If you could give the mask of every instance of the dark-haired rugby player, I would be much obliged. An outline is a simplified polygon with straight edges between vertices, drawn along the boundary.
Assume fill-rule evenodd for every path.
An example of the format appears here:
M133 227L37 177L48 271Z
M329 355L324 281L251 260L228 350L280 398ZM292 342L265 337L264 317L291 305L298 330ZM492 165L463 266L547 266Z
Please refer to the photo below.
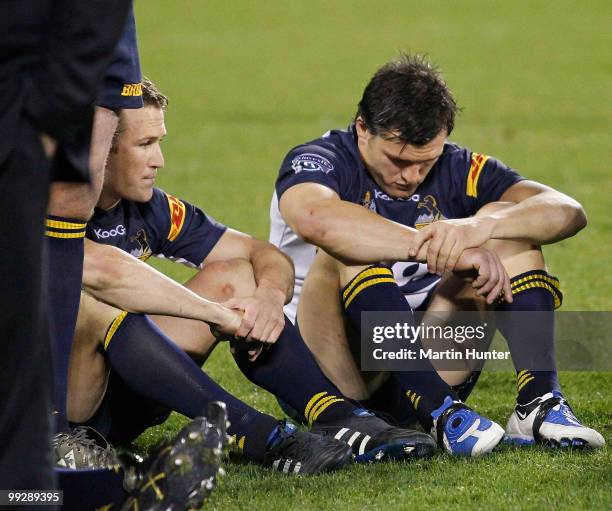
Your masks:
M507 340L517 373L518 397L505 432L516 443L550 443L563 446L603 446L601 434L579 423L560 390L554 359L553 311L562 301L558 280L548 273L540 247L574 235L587 224L583 209L575 200L553 189L525 178L498 160L449 142L458 106L438 71L422 57L404 55L380 68L366 86L354 120L346 131L335 130L291 150L282 162L271 210L271 241L292 258L296 269L295 295L287 314L299 323L300 332L327 376L347 395L372 409L387 412L400 421L414 415L451 454L476 455L490 451L502 438L505 430L462 404L480 373L469 371L436 372L407 370L376 374L360 372L358 354L361 311L405 311L408 318L412 310L445 311L483 307L507 312L540 310L542 321L536 326L509 320L496 325ZM472 271L475 277L466 283L456 272Z

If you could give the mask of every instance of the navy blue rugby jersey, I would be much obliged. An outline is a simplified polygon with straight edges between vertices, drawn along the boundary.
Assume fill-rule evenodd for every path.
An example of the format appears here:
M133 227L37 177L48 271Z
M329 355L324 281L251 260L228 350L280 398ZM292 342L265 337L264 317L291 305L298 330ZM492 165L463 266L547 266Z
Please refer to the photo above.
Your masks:
M418 228L439 219L465 218L471 216L485 204L498 200L506 189L523 179L518 173L494 158L476 153L450 142L445 144L442 155L413 195L406 199L393 199L381 190L366 170L359 156L354 125L351 125L347 131L339 130L330 131L320 138L292 149L284 159L276 184L276 190L278 198L290 187L303 182L315 182L333 189L341 199L366 206L384 217L411 227Z
M366 207L384 217L407 226L419 229L438 220L470 217L486 204L498 200L507 188L524 179L515 171L496 159L474 152L450 142L445 144L442 155L411 197L403 199L394 199L384 192L369 175L359 155L354 124L346 130L332 130L322 137L292 149L283 160L277 180L271 210L271 228L270 241L293 258L296 269L296 280L294 301L285 311L293 320L303 280L315 254L315 248L301 240L285 223L278 210L278 201L286 190L295 185L307 182L319 183L335 191L341 199ZM398 262L393 267L394 274L406 296L415 295L409 301L413 307L417 308L424 303L427 292L434 288L440 277L427 272L426 265L410 262Z
M87 226L86 236L93 241L117 247L142 260L146 260L152 255L171 259L195 267L200 267L203 261L211 251L227 228L195 206L170 195L155 187L152 199L145 203L122 200L113 208L107 211L97 208Z

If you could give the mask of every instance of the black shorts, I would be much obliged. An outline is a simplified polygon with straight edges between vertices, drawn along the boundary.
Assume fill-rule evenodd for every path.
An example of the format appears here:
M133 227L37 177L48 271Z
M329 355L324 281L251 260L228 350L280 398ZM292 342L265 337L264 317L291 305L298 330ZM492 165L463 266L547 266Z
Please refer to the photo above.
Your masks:
M146 398L130 389L115 371L111 369L107 389L100 406L94 416L86 422L81 424L71 424L75 426L84 425L94 428L99 432L113 445L128 445L147 429L162 423L167 419L172 410L156 401Z

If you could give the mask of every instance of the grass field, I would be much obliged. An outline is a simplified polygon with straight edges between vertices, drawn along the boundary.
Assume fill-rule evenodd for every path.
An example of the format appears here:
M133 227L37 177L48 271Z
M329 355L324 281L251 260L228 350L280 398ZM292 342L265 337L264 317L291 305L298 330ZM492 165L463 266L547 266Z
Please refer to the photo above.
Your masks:
M497 156L531 178L547 183L577 198L586 207L590 226L578 236L544 250L552 271L561 277L565 293L564 310L612 310L610 256L612 224L608 211L612 186L609 152L612 123L612 30L612 4L603 0L586 2L396 1L227 2L139 0L137 10L143 70L172 98L167 118L169 135L165 143L166 169L159 174L158 186L202 207L224 223L262 238L267 237L269 200L280 161L289 148L350 121L363 88L377 67L403 49L424 53L440 64L463 109L452 139L477 151ZM220 509L424 509L428 508L557 509L603 509L612 507L612 461L609 449L591 453L507 449L481 460L458 460L443 456L413 465L355 466L334 475L292 480L248 464L232 463L208 505ZM612 441L612 373L563 373L561 382L578 415ZM205 370L233 393L266 412L281 414L272 397L243 379L225 349L216 350ZM515 378L509 373L485 373L471 399L477 409L503 424L512 408ZM175 415L167 424L142 436L138 444L143 449L174 432L183 419ZM189 276L189 270L167 263L154 264L179 281Z

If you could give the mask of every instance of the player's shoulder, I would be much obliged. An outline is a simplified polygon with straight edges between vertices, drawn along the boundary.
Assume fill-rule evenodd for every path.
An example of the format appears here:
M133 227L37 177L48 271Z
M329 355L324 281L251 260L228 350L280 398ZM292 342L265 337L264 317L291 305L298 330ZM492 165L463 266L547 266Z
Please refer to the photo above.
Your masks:
M469 148L460 145L454 142L449 141L445 143L440 161L441 165L450 169L455 169L458 167L465 167L470 161L472 152Z
M147 202L137 204L146 223L158 233L162 237L166 237L169 241L174 241L181 231L186 219L188 215L188 204L182 200L160 188L154 188L151 199Z
M337 168L344 166L354 158L354 152L352 136L351 132L347 130L330 130L319 137L294 147L288 152L285 158L285 166L290 166L295 172L308 171L321 171L328 173Z
M474 175L481 172L485 166L504 166L501 162L495 158L483 152L479 152L453 142L447 142L444 147L440 163L441 168L456 175L458 174L463 175L467 174Z

